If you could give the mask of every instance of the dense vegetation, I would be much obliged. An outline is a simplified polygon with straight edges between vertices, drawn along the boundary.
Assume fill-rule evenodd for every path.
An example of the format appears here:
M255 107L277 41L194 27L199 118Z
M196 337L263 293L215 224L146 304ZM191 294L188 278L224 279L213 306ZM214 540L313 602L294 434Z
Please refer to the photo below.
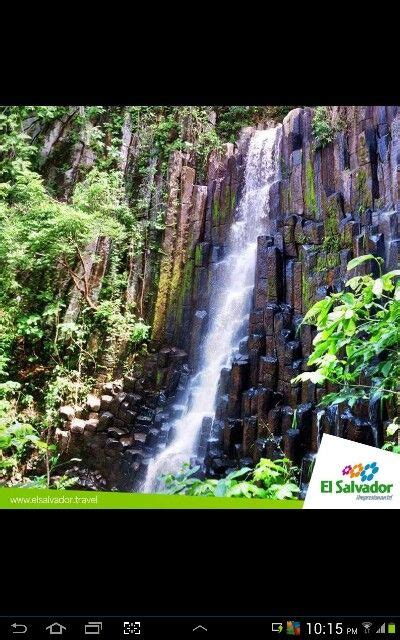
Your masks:
M168 474L162 478L166 493L175 494L182 494L196 496L219 497L267 498L272 499L293 499L299 491L297 470L286 457L274 460L262 458L255 468L244 467L230 473L224 478L219 480L213 479L202 480L196 477L200 467L196 466L184 465L181 471L177 474Z
M54 445L49 444L59 402L78 402L91 387L98 363L88 349L89 337L104 329L111 335L115 324L133 346L147 336L148 328L137 315L134 306L123 304L117 251L100 299L95 300L85 273L85 248L99 237L108 237L118 248L128 244L138 233L135 216L126 201L121 174L115 169L106 170L95 166L75 186L67 202L56 199L46 187L42 177L34 168L37 163L37 150L23 131L23 123L27 115L24 110L7 108L0 116L1 155L0 170L0 389L0 466L4 469L13 469L23 462L33 446L45 452L48 476ZM59 109L39 111L35 113L39 119L59 116ZM72 312L70 298L77 295L78 314Z
M207 157L212 149L218 149L223 142L234 141L241 127L284 116L290 107L90 107L27 106L0 108L0 473L5 481L17 482L27 474L51 486L60 486L58 457L53 439L58 407L65 403L78 404L97 380L132 371L139 363L149 337L157 279L157 264L164 224L165 182L170 154L177 149L185 151L196 168L199 182L204 179ZM122 162L124 138L128 123L135 149L134 162L124 167ZM104 262L97 265L98 275L95 281L89 276L90 256L100 241ZM56 136L59 140L53 151L51 144Z
M348 263L347 268L350 272L364 263L375 264L379 273L378 278L370 274L354 276L348 279L346 289L338 293L334 293L315 303L305 316L303 322L316 325L318 332L313 342L314 348L307 364L315 370L303 372L291 382L308 381L317 384L331 383L336 387L335 391L325 394L322 404L329 405L347 403L351 408L358 400L385 401L393 416L400 415L400 285L398 281L400 270L396 270L383 274L381 270L382 259L369 254L355 258ZM399 428L394 417L394 422L388 429L388 436L394 435Z

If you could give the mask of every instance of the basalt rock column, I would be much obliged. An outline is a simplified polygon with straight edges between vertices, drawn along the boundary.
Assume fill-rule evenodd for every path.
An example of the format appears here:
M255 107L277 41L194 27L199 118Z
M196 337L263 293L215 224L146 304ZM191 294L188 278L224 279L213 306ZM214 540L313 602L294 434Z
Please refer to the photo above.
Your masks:
M215 264L213 287L209 311L210 320L209 327L202 346L202 359L199 372L192 380L190 386L190 408L175 424L176 437L171 445L154 460L149 468L144 491L153 491L157 489L157 478L164 473L176 471L195 454L200 430L204 417L214 416L217 391L221 369L231 364L234 353L238 351L240 340L246 332L254 282L257 248L257 237L268 230L271 185L276 181L278 170L277 162L280 127L255 132L250 142L246 163L243 193L237 208L235 221L229 232L224 258ZM244 356L237 367L237 381L236 397L232 390L228 402L228 412L233 419L240 410L240 395L247 385L250 368L249 360ZM257 339L253 349L257 350Z

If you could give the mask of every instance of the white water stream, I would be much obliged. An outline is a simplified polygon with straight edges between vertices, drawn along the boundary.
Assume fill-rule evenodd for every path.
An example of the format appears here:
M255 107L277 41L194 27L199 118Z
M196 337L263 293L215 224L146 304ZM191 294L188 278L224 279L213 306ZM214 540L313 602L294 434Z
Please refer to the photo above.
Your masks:
M278 146L281 126L255 132L250 141L246 162L243 193L237 208L235 221L231 228L226 249L226 256L217 266L217 276L210 309L210 322L203 346L199 373L191 379L189 392L191 399L190 407L174 424L176 434L173 442L150 463L143 489L146 493L158 491L160 474L175 473L194 455L203 418L214 415L216 395L221 369L230 365L234 354L238 349L240 339L246 335L246 322L250 311L256 264L257 236L268 233L269 195L271 184L278 179Z

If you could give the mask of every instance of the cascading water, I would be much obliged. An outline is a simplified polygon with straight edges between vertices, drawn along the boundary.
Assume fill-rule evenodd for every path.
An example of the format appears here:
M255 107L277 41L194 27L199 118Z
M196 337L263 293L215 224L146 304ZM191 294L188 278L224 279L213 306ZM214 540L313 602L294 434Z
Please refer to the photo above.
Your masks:
M215 287L211 297L209 328L204 340L200 371L191 381L189 390L190 404L185 413L174 425L176 434L173 442L150 463L143 489L144 492L155 492L159 486L159 478L161 474L178 472L184 462L188 462L194 454L202 421L205 416L213 416L215 412L215 401L221 369L231 364L232 358L237 351L240 339L244 336L251 303L251 296L254 285L257 245L257 237L268 232L269 196L270 187L278 178L278 148L281 126L255 132L250 141L246 162L243 193L237 208L235 221L230 232L226 249L226 257L218 263Z

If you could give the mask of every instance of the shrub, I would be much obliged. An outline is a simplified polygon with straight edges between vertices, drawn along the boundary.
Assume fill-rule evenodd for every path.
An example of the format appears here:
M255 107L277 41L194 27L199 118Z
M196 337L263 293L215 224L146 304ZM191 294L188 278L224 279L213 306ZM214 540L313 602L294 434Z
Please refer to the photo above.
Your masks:
M312 121L312 130L316 140L316 148L324 148L333 140L335 131L331 121L331 115L328 107L320 106L315 109Z
M220 480L210 479L202 480L194 476L199 470L199 466L192 467L188 464L183 465L181 470L177 475L169 474L161 478L165 485L166 494L182 494L196 496L223 497L265 498L276 499L293 499L299 491L296 479L297 470L286 457L274 461L267 459L261 459L254 469L247 467L232 472Z
M336 404L347 401L351 407L358 399L390 399L399 409L400 405L400 283L395 284L395 280L400 274L400 269L382 275L381 270L382 259L369 254L351 260L346 269L352 270L366 261L373 261L379 266L380 276L375 279L370 275L356 276L349 279L345 290L331 295L314 304L304 318L303 323L317 325L318 332L313 342L314 348L307 364L316 366L316 370L304 372L292 380L292 384L305 380L317 384L322 384L327 381L338 386L338 391L324 395L323 404Z

